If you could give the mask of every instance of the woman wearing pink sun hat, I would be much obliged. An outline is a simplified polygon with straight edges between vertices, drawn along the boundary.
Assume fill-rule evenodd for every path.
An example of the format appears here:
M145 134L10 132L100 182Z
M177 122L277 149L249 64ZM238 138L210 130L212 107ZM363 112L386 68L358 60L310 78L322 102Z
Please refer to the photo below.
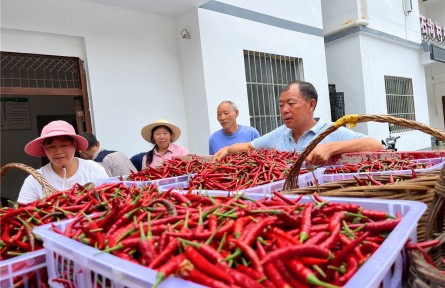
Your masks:
M25 147L25 152L31 156L42 157L47 156L50 162L36 171L43 175L48 182L55 188L60 191L70 189L73 185L77 183L82 185L96 179L101 179L109 177L103 167L99 164L93 161L80 159L74 156L76 151L81 151L87 148L88 144L86 139L76 134L73 126L66 122L61 120L49 122L42 130L41 136L29 142ZM20 203L29 203L45 197L42 187L31 175L26 178L22 187L17 201Z

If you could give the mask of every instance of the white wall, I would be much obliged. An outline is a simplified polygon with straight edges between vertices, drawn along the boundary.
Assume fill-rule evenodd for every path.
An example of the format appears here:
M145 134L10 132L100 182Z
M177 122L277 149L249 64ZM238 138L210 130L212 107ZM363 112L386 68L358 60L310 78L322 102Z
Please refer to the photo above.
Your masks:
M257 12L282 19L315 27L322 28L322 22L320 11L321 7L320 0L310 1L310 2L303 0L282 0L274 1L272 6L270 0L220 0L218 2Z
M352 20L356 20L362 17L364 12L361 11L359 3L357 0L321 0L321 4L323 17L323 25L324 33L328 33L340 27L345 23Z
M327 44L326 49L328 67L329 83L336 84L337 91L345 91L346 114L387 114L384 76L393 76L411 78L413 83L416 117L417 121L425 124L429 123L426 89L423 67L421 60L421 53L418 49L409 47L367 34L361 33L360 35L356 34ZM421 131L400 133L401 138L398 143L398 149L403 150L417 150L431 146L430 137ZM366 133L376 139L385 139L389 134L386 124L372 122L365 125L359 124L355 130Z
M416 115L416 121L426 124L429 124L428 108L424 70L421 60L421 56L422 52L418 49L405 46L386 40L372 36L366 35L363 38L363 64L366 83L367 105L371 114L387 114L384 80L384 75L411 78L413 83L413 91ZM413 132L405 132L400 134L401 138L398 143L399 150L416 150L430 147L431 143L431 136L419 131ZM369 126L371 135L377 135L378 139L384 139L388 134L385 126L384 130L382 124L374 124Z
M336 92L344 92L345 108L345 114L363 114L367 113L367 106L363 105L365 101L363 66L361 54L361 43L359 34L354 34L349 37L341 39L342 40L331 42L326 44L326 55L329 84L336 84ZM354 130L364 133L368 133L365 125L358 125Z
M429 110L430 122L433 127L443 130L445 130L445 124L444 126L445 116L442 101L442 97L445 96L445 64L443 63L437 62L426 66L425 69L425 77L427 85L428 96Z
M336 84L337 91L345 92L346 113L387 114L384 80L384 75L410 78L413 80L416 116L418 122L429 124L428 107L424 71L422 63L423 53L420 48L419 10L417 3L413 0L413 10L409 16L403 13L402 1L377 1L355 0L345 1L339 0L327 1L322 2L325 33L341 26L343 20L354 16L355 11L357 17L363 17L369 20L368 29L377 34L394 36L400 39L400 41L389 40L384 37L376 36L366 32L359 32L326 44L326 49L329 83ZM415 150L430 147L430 136L418 131L401 133L398 145L399 150ZM376 123L369 123L364 126L358 125L356 129L378 139L385 139L389 134L386 124ZM400 43L405 40L409 41L409 45Z
M368 17L370 23L368 27L380 31L411 41L419 43L421 42L419 19L419 9L417 1L412 1L413 10L409 15L405 15L401 0L391 1L377 1L367 0L368 10Z
M177 38L177 43L179 50L182 79L182 84L185 102L184 102L187 118L187 129L189 137L189 147L193 147L192 153L203 155L208 155L208 138L210 134L209 121L208 101L206 96L202 56L200 30L198 18L198 10L194 9L180 16L176 21L177 30L179 35L182 29L186 28L191 35L190 39Z
M129 156L149 149L150 145L141 138L140 131L143 126L160 118L165 118L181 127L183 133L178 143L188 147L188 135L182 88L179 55L176 40L179 36L174 20L169 18L96 4L90 2L71 0L60 1L54 0L3 0L2 5L1 26L15 36L8 36L6 44L2 40L2 50L7 46L9 51L16 51L34 53L44 50L47 54L83 57L87 64L90 87L90 103L92 111L94 129L103 146L122 151ZM83 39L85 55L80 55L81 50L77 42L70 48L66 45L57 45L61 42L66 43L66 39ZM23 45L24 41L16 41L21 32L31 45ZM193 147L188 148L193 153Z
M310 35L289 30L285 30L268 25L204 9L199 9L199 18L201 33L201 45L205 79L205 87L207 96L210 126L211 133L221 128L216 118L217 105L223 100L233 100L238 106L240 113L238 120L239 124L250 125L243 52L244 49L249 50L296 57L303 59L305 80L313 83L319 93L319 105L316 111L317 116L330 120L330 113L324 47L324 41L322 37ZM321 13L312 14L306 11L321 11L319 1L281 1L275 5L269 7L269 15L280 15L277 11L294 11L294 13L287 13L288 20L304 24L309 22L318 28L322 28ZM256 10L256 1L223 1L232 5L242 3L244 7L248 7L255 11L260 12Z

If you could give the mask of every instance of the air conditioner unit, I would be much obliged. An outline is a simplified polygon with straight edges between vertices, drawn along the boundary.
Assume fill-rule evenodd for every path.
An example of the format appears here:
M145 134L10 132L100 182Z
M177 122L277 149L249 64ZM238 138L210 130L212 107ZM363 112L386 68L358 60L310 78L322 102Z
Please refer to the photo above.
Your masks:
M403 10L404 8L404 13L408 15L409 14L412 12L413 8L412 4L412 0L402 0Z

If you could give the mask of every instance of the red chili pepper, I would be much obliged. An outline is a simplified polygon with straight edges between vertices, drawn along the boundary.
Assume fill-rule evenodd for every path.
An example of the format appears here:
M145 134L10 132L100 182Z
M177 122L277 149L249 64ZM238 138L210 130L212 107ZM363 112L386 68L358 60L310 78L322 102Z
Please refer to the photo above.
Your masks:
M273 235L276 238L280 238L286 240L288 243L296 245L301 244L301 243L298 239L294 237L282 230L277 227L272 227L271 226L270 231Z
M238 270L240 265L239 264L236 268L237 270L218 264L217 266L223 270L226 273L232 277L235 282L235 284L241 287L242 288L263 288L264 286L263 287L264 282L261 283L261 284L256 281L254 281L264 277L266 277L263 275L255 279L250 277L252 275L239 270ZM256 272L255 270L251 269L252 270ZM271 286L267 286L265 287L269 287Z
M305 244L308 245L315 245L319 243L328 237L328 232L326 230L328 229L325 229L318 233L314 236L310 237L309 240L307 240Z
M171 258L163 265L157 269L157 273L155 282L152 287L154 288L158 287L158 285L168 277L175 272L182 262L186 260L186 255L184 254L180 254Z
M359 267L359 263L355 257L348 257L347 262L346 271L338 280L340 284L341 285L345 285L352 277L357 271Z
M255 270L256 269L259 272L263 274L264 274L264 270L262 265L261 264L257 254L252 247L240 241L235 241L236 246L240 248L243 253L251 262L251 264Z
M185 253L187 257L199 271L203 272L204 274L229 284L233 284L234 280L228 275L226 273L210 262L200 254L196 248L192 246L186 246Z
M184 244L193 246L198 249L200 253L204 256L209 259L212 264L216 264L221 262L224 261L224 258L216 249L209 245L205 243L198 243L179 238L178 239Z
M69 280L62 278L52 278L51 281L56 283L60 283L63 284L64 287L71 287L75 288L77 287L75 283Z
M273 194L283 201L285 203L289 205L296 205L294 204L298 202L299 201L293 202L295 201L291 200L283 195L283 194L277 191L273 191ZM297 199L300 198L301 200L300 196L302 197L302 195L300 195Z
M247 245L251 245L257 238L265 227L270 223L276 221L277 217L268 217L266 218L262 218L252 229L248 230L247 230L241 235L240 240L241 241Z
M175 238L174 238L170 240L170 241L162 252L159 253L148 266L148 267L152 269L156 269L160 265L166 261L169 257L174 254L179 247L179 241Z
M441 241L438 239L434 239L436 240L432 240L421 242L415 243L405 244L405 249L410 250L418 249L419 247L422 248L426 248L431 247L436 245Z
M245 226L251 221L252 221L250 217L248 216L243 216L245 217L240 217L235 220L233 228L233 235L235 238L239 238L241 235Z
M282 276L286 281L286 282L290 284L292 288L305 288L309 287L309 286L303 283L302 283L292 275L285 264L280 260L278 260L274 262L274 264L277 269L281 274Z
M309 202L305 207L302 213L301 227L300 236L300 242L303 243L309 238L309 234L311 229L311 214L313 206L313 202Z
M212 278L202 273L198 270L196 269L192 269L186 277L190 280L197 283L207 286L217 288L230 288L230 286L225 284L225 283Z
M346 212L342 211L343 212L337 212L331 217L329 222L328 227L330 234L330 236L323 242L318 247L330 249L336 244L340 233L342 220L343 221L344 220L346 216Z
M148 214L148 220L147 225L148 227L147 236L145 235L143 227L142 222L140 222L140 237L139 246L142 257L146 265L149 265L153 260L156 256L156 252L151 231L151 225L150 221L152 215Z
M361 209L359 213L375 221L385 220L385 219L389 218L393 218L393 217L384 212L380 211L371 210Z
M207 224L209 231L213 232L214 231L215 231L218 225L218 220L216 215L214 214L210 214L209 218L208 219L208 224Z
M322 245L310 245L304 244L306 245L296 245L283 248L277 249L268 253L261 261L262 265L275 261L279 259L289 259L289 258L305 256L326 259L331 255L329 250L325 248L319 247Z
M13 209L6 213L1 216L1 221L0 225L5 225L2 223L7 223L7 220L21 214L22 213L32 212L35 211L36 208L32 206L25 206L27 207L22 207L17 209Z
M365 231L377 232L392 231L400 222L402 218L397 218L393 219L381 221L355 224L348 224L348 227L352 229L358 228L362 226L363 226L362 230Z
M360 247L361 252L365 255L374 253L380 246L379 244L371 242L365 241Z
M310 269L308 268L299 261L295 259L293 259L288 262L288 267L294 275L306 283L313 285L315 285L321 287L333 288L337 288L340 286L336 286L322 281L318 279L314 272Z
M96 222L93 221L89 218L88 217L89 222L88 227L90 231L90 232L94 232L93 234L96 240L97 249L102 250L105 244L105 242L104 235L101 228L98 227Z
M205 240L212 236L214 232L209 231L205 231L201 233L187 232L173 233L169 232L167 233L169 236L178 237L189 240L192 239L201 240ZM223 226L217 231L215 235L214 234L215 239L219 239L225 234L223 233L228 233L233 227L234 220L227 220Z
M265 272L268 277L275 286L275 287L286 288L290 288L291 286L285 280L275 265L272 262L264 264ZM258 254L261 260L262 261L263 261L267 254L264 248L259 241L256 241L256 243Z
M335 253L334 254L334 259L332 260L330 265L336 267L340 266L343 262L357 246L361 244L364 239L371 233L367 232L364 232L363 234L358 237L354 239L341 250Z

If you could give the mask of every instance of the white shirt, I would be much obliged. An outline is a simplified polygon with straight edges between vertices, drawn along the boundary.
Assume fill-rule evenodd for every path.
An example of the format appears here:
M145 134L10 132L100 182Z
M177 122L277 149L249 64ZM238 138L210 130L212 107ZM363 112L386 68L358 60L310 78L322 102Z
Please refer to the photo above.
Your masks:
M78 183L82 185L97 179L109 178L104 168L99 164L91 160L86 160L78 158L79 166L75 174L71 177L64 180L62 177L58 176L52 168L51 163L47 164L36 171L43 175L44 177L56 190L61 191L70 189L73 185ZM29 203L42 198L46 197L42 187L36 179L30 174L25 180L23 184L17 201L20 203Z

